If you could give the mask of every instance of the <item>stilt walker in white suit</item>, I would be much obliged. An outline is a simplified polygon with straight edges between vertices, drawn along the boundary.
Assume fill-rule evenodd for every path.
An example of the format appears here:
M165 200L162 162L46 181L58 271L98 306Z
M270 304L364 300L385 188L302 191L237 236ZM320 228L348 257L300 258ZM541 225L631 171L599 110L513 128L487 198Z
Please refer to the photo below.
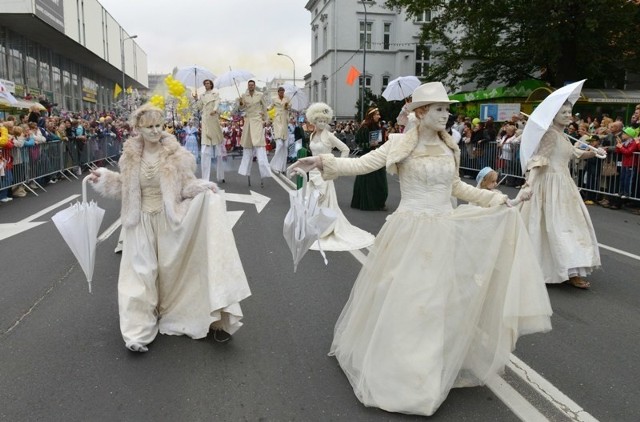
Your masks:
M268 104L262 92L255 92L255 81L249 80L247 86L247 91L239 97L239 108L245 112L244 123L241 140L241 145L243 148L243 157L238 172L241 175L250 176L252 159L254 149L257 157L261 179L272 176L265 148L265 140L263 128L265 119L268 118L267 112Z
M277 93L278 95L274 97L272 101L275 112L275 116L273 120L273 135L276 145L276 149L270 164L271 170L277 172L284 173L287 166L287 146L289 134L288 123L290 97L285 95L285 89L279 86Z
M206 90L198 100L197 94L193 94L196 101L197 108L201 111L202 137L201 142L201 178L208 181L210 178L211 158L216 157L216 173L217 181L224 183L223 146L224 139L219 120L219 115L218 108L220 104L220 99L219 92L213 89L214 85L211 80L207 79L202 82Z

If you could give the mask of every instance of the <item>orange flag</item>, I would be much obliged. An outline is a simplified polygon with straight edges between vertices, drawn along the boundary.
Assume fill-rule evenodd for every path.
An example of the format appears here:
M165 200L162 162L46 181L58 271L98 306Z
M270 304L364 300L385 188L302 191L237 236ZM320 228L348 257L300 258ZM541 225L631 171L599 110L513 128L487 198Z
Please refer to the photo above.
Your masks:
M351 86L352 86L355 81L361 74L361 72L353 66L352 65L347 74L346 83Z

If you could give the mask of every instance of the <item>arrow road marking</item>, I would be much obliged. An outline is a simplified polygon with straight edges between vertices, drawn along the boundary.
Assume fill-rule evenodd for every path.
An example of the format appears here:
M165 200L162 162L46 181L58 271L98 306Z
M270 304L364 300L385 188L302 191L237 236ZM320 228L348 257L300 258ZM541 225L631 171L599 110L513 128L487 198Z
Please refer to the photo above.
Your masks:
M36 219L67 203L80 196L79 193L75 195L72 195L67 198L15 223L8 223L0 224L0 241L8 238L38 226L46 222L32 222Z
M255 204L258 213L260 213L268 203L270 200L270 198L253 191L250 191L249 195L245 194L229 193L222 191L223 194L226 201L235 202Z

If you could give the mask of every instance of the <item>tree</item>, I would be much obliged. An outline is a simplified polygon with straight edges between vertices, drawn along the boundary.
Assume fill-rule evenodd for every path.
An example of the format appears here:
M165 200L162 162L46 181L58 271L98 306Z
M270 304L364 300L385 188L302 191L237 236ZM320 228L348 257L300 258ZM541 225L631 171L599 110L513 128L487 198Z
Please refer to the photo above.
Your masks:
M453 88L473 81L483 89L495 82L513 84L526 79L540 79L558 88L567 82L587 78L589 86L624 89L627 71L640 69L640 57L637 38L640 28L640 7L637 0L386 0L387 7L405 10L411 20L428 10L435 11L433 19L422 26L421 43L432 45L432 64L429 69L428 79L442 81ZM464 59L474 60L473 65L455 73L451 69L462 69Z
M398 115L399 114L404 103L403 101L387 101L384 97L375 95L368 89L366 89L364 98L365 108L365 114L368 107L374 106L378 108L381 115L381 120L391 122L395 122ZM360 122L360 98L357 99L355 106L357 112L355 116L355 121Z

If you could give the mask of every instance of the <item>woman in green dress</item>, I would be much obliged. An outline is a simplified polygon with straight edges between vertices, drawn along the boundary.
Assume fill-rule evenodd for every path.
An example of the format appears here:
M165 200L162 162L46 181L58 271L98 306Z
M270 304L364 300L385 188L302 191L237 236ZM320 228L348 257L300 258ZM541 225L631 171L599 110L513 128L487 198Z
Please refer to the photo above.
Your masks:
M356 176L351 204L352 208L377 211L387 209L385 204L388 194L388 189L386 171L383 167L368 174ZM384 134L379 122L381 116L377 107L371 107L367 111L364 121L356 133L355 141L362 153L365 154L381 146L384 142Z

